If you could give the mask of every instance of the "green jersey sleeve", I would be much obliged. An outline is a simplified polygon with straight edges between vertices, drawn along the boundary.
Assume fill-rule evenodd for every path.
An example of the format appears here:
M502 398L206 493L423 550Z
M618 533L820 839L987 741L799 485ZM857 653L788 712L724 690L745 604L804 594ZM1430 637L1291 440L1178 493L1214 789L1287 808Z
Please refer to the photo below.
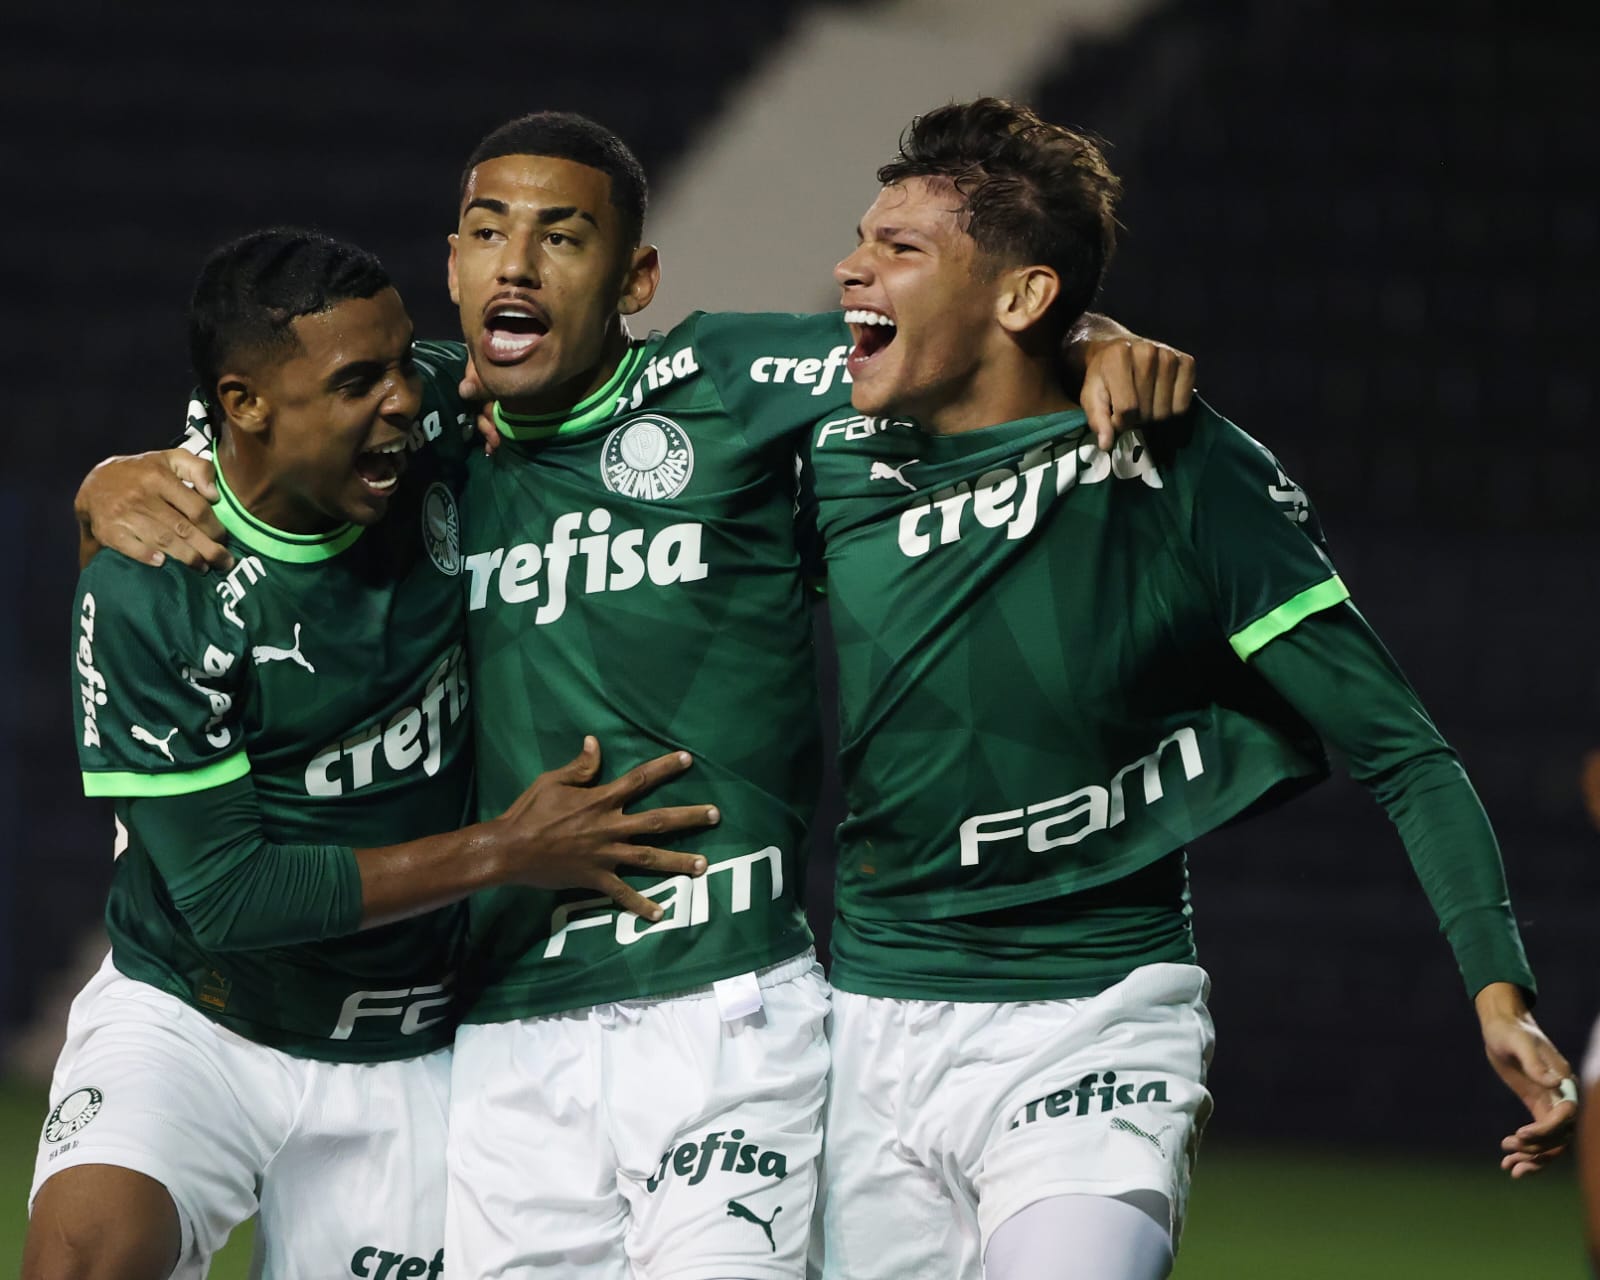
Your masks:
M1287 476L1273 453L1201 403L1193 429L1204 434L1205 449L1198 451L1189 502L1189 539L1198 558L1200 572L1214 600L1219 622L1234 652L1244 661L1308 616L1349 598L1328 554L1317 516L1304 490Z
M1262 648L1252 664L1348 762L1351 775L1371 791L1397 828L1414 869L1453 952L1469 995L1496 981L1512 982L1532 995L1536 989L1512 912L1496 837L1457 756L1438 732L1393 658L1353 606L1346 604L1319 613Z
M849 410L850 389L846 363L852 343L840 312L812 314L700 314L695 322L694 349L700 365L712 379L731 418L742 425L747 439L757 448L778 441L790 441L796 450L815 424Z
M223 785L181 795L146 795L118 801L118 816L150 855L176 907L202 947L217 952L287 946L355 933L361 925L362 903L360 871L352 849L341 845L276 843L265 838L259 801L252 779L247 776Z
M219 786L244 776L250 767L235 703L249 657L243 628L228 621L230 581L199 576L171 561L156 571L111 553L100 553L81 574L74 609L72 668L76 738L86 794L97 796L172 796Z

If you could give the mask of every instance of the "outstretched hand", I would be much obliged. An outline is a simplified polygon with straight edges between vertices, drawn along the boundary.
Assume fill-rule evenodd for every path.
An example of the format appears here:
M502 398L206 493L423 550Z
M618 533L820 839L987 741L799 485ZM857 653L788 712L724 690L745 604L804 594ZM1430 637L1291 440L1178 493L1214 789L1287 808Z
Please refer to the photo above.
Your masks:
M707 863L703 857L665 850L640 841L646 837L713 826L721 819L716 807L704 805L663 807L625 814L624 808L658 786L684 773L693 764L689 752L672 752L639 765L609 783L594 785L602 761L597 740L589 735L578 755L564 766L540 775L493 824L504 843L508 866L504 881L544 889L586 888L610 898L619 907L652 922L661 919L663 908L621 880L619 869L663 875L703 875Z
M1533 1119L1502 1140L1501 1167L1517 1178L1536 1173L1562 1153L1575 1131L1578 1111L1576 1086L1570 1064L1537 1025L1517 988L1508 983L1493 983L1478 994L1476 1001L1486 1055L1497 1074L1526 1107Z
M151 566L160 566L169 556L194 569L231 570L235 559L223 543L227 536L210 505L218 499L212 462L180 448L110 458L97 465L82 482L73 502L80 529L81 561L85 561L103 546Z

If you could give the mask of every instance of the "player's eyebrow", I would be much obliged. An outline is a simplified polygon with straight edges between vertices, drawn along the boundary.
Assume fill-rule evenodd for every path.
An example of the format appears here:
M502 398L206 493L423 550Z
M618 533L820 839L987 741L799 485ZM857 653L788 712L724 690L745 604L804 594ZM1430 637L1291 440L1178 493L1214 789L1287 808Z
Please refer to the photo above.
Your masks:
M387 363L377 360L360 360L339 365L329 373L324 382L325 389L332 390L347 384L362 382L376 382L382 377Z
M540 208L535 218L542 227L574 217L582 218L599 229L598 221L592 213L573 205ZM490 197L477 197L467 203L462 212L464 215L477 207L500 216L508 216L511 208L507 202Z
M598 223L596 219L591 213L576 206L563 206L543 208L538 212L537 219L541 225L548 225L574 217L582 218L598 229Z

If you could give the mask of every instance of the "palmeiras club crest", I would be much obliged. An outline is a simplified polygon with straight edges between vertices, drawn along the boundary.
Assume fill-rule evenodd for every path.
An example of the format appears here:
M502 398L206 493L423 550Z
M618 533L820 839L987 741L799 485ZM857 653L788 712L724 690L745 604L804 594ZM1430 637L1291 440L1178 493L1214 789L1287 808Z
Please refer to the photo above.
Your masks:
M683 492L693 472L694 460L693 449L686 432L672 420L657 414L647 414L633 418L614 429L607 437L602 450L601 469L603 481L610 490L624 497L652 500L670 499Z
M67 1095L49 1114L44 1129L44 1139L52 1143L61 1141L78 1133L95 1118L103 1105L103 1095L97 1088L82 1087Z
M460 521L454 497L448 486L436 480L426 492L422 504L422 533L424 544L433 563L444 574L454 576L460 572L462 565L460 546Z

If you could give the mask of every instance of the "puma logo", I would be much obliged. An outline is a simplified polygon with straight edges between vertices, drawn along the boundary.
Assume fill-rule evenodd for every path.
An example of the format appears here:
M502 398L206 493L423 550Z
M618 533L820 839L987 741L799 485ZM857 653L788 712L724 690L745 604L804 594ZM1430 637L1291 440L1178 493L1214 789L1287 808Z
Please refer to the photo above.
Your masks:
M315 674L315 668L300 651L301 624L297 623L293 627L294 647L287 649L266 645L254 646L251 651L254 661L258 665L273 661L288 660L300 665L310 673Z
M772 1251L775 1252L775 1240L770 1226L782 1208L781 1204L775 1208L770 1218L763 1220L751 1210L737 1200L729 1200L727 1208L728 1215L751 1223L758 1226L768 1238Z
M1163 1126L1156 1135L1143 1129L1122 1117L1113 1117L1110 1123L1111 1128L1134 1135L1151 1143L1161 1154L1165 1154L1162 1138L1169 1132L1170 1126Z
M902 473L904 469L921 460L916 458L907 460L898 467L893 467L883 461L875 461L871 463L869 474L869 480L893 480L902 485L912 492L916 492L916 487L912 483L905 479Z
M135 741L146 744L153 747L160 752L171 762L175 762L174 756L168 744L178 731L176 726L163 738L158 738L150 731L137 724L131 724L130 733Z

